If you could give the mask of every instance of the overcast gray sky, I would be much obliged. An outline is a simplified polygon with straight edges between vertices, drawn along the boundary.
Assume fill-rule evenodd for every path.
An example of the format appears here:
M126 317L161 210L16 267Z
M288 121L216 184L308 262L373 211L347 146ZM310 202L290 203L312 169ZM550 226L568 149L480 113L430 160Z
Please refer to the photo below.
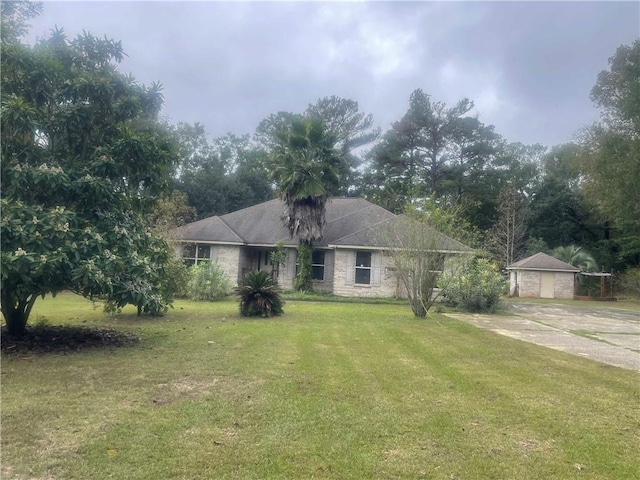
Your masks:
M436 99L452 104L464 96L474 101L479 118L511 141L552 145L570 140L580 127L599 118L589 98L589 91L619 45L632 43L640 34L640 2L241 2L45 2L43 15L32 22L31 38L46 36L54 25L64 28L70 38L85 30L95 35L121 40L128 57L120 67L143 83L158 81L164 85L165 114L171 122L201 122L212 136L252 133L261 119L280 110L300 112L323 96L336 95L358 101L361 111L372 114L384 132L407 111L409 94L418 87Z

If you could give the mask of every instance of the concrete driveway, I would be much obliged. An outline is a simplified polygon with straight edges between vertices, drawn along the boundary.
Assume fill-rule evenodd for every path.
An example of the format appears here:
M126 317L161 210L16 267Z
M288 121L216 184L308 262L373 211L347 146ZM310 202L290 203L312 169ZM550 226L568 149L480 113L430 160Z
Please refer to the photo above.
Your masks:
M608 307L571 306L559 304L517 303L510 306L511 315L447 314L452 317L495 332L504 335L573 354L583 356L604 363L624 368L640 371L640 312Z

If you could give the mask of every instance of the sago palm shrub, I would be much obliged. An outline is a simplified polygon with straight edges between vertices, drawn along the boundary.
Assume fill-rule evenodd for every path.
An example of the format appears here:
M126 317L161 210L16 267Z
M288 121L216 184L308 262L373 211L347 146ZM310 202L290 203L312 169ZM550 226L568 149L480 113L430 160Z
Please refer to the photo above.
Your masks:
M253 271L245 275L242 285L236 288L236 292L240 298L240 312L241 316L254 316L269 317L283 314L283 308L284 302L280 295L280 291L270 275L265 271Z

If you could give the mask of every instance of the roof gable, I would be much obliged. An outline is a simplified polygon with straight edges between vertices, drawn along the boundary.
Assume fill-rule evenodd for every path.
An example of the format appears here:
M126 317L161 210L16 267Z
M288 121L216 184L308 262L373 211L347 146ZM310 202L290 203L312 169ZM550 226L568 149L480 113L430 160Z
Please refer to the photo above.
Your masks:
M556 258L541 252L516 262L506 268L509 269L540 270L573 272L578 272L581 270L573 266Z

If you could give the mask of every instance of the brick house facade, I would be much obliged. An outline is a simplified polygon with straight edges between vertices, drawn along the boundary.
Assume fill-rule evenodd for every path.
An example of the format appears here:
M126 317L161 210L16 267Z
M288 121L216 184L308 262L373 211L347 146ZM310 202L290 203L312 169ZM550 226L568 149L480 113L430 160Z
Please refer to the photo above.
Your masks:
M383 253L389 248L379 239L380 228L400 217L363 199L355 198L334 198L328 202L326 209L326 222L322 240L315 243L312 262L314 287L315 291L344 296L375 297L404 297L402 288L393 272L392 259ZM180 227L173 232L177 241L176 254L190 264L213 261L218 263L234 282L241 282L243 275L253 270L265 270L272 272L274 267L270 261L270 254L275 248L276 243L283 242L287 256L285 265L279 269L277 280L282 288L291 290L296 272L296 253L297 241L290 238L282 220L286 207L281 200L276 199L224 215L211 217ZM452 255L471 253L471 248L442 235L442 252Z

